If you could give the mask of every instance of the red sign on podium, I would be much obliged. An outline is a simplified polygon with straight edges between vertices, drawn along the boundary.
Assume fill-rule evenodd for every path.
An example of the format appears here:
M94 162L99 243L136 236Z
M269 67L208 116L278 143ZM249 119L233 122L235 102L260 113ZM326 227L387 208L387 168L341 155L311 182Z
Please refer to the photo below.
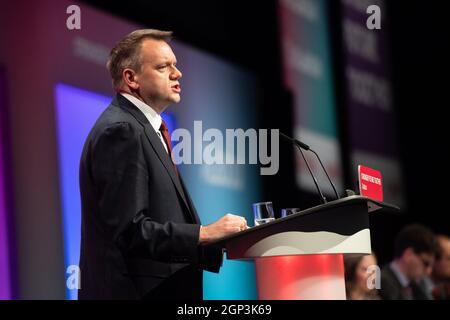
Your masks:
M361 195L381 202L383 201L382 178L381 172L365 166L359 165L358 167L359 189Z

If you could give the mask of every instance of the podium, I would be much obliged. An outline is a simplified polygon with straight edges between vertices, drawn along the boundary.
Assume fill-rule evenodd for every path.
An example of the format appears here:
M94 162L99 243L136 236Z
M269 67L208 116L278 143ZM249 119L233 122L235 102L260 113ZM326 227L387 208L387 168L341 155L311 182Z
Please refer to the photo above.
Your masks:
M399 208L389 204L379 202L366 197L353 195L310 208L289 216L262 225L256 226L218 240L209 245L226 249L227 258L233 260L254 260L256 269L256 276L258 299L267 300L289 300L293 299L310 300L318 300L327 299L337 300L346 299L343 259L344 255L358 255L371 254L371 245L369 219L369 214L378 210L398 212Z

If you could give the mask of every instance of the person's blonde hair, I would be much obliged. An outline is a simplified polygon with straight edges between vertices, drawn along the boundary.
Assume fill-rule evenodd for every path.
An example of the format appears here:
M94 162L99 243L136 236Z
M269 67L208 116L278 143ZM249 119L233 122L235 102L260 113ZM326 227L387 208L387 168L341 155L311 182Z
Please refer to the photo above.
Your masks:
M114 87L116 88L122 86L122 73L125 68L130 68L136 71L140 70L141 64L141 45L144 39L148 39L163 40L161 41L169 42L172 38L172 31L164 31L153 29L142 29L133 31L118 42L116 44L111 51L106 66L110 73Z

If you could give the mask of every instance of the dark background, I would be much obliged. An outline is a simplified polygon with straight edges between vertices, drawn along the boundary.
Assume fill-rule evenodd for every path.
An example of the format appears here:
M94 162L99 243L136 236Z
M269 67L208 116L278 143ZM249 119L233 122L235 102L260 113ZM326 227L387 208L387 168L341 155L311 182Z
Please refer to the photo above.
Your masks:
M391 67L398 137L407 204L400 215L380 214L371 216L373 246L382 264L392 257L392 240L402 225L412 222L420 222L441 233L450 233L447 207L449 171L448 139L446 134L448 101L447 93L450 50L449 49L448 4L444 1L400 1L387 0L387 15L390 25L390 35ZM260 116L264 127L278 129L292 135L292 115L279 112L281 106L292 104L290 94L283 89L277 5L275 0L253 1L151 1L139 0L130 5L119 2L87 1L83 2L151 28L174 31L176 38L195 47L200 48L253 71L261 83L263 95L261 99L262 107ZM297 206L300 198L303 207L319 204L317 196L297 189L294 179L294 150L289 146L281 145L280 171L278 175L265 178L265 198L285 207ZM343 74L339 71L341 32L338 1L330 0L330 31L332 42L338 112L340 116L339 126L346 188L357 189L350 179L349 147L346 141L346 112L342 97L343 91L341 86Z

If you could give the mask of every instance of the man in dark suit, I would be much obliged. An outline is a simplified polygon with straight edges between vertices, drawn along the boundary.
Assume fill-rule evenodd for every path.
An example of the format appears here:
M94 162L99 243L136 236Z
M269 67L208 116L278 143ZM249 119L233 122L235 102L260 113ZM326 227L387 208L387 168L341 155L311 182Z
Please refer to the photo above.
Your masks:
M381 281L380 296L385 300L425 300L429 299L422 285L423 280L431 274L436 248L436 240L432 231L426 227L418 224L413 224L405 227L400 231L396 238L395 244L394 259L391 263L383 268L381 272Z
M207 243L247 228L245 218L230 214L207 226L201 226L200 220L180 174L172 161L170 137L166 126L160 115L170 104L179 102L181 89L179 81L182 75L176 66L176 58L168 43L172 33L147 29L134 31L116 44L112 50L107 64L117 93L111 104L102 114L92 129L85 143L80 164L80 185L82 205L82 232L80 266L81 287L78 294L80 299L202 299L202 269L218 273L224 256L221 249L205 247Z

